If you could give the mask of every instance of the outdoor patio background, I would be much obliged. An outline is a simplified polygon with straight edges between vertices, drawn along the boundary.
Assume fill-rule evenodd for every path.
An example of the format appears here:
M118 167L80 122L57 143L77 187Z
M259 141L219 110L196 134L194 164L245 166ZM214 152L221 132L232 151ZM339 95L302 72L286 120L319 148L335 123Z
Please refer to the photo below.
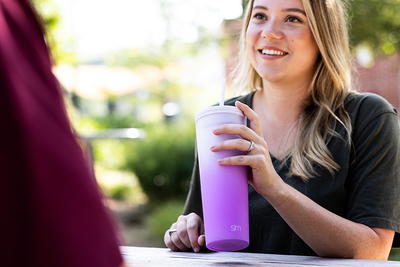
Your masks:
M151 0L143 1L121 0L33 0L46 26L47 36L55 61L54 72L59 79L65 92L65 99L70 117L77 132L82 138L82 143L93 163L98 181L107 198L106 203L113 211L122 233L125 245L152 246L163 246L162 237L165 230L180 213L187 190L194 156L194 114L201 109L217 102L220 88L227 82L226 98L238 94L230 85L231 79L230 73L234 67L238 48L237 41L245 0ZM380 94L400 109L400 25L400 0L354 0L350 1L352 26L351 35L354 63L355 87L362 91ZM107 138L107 129L136 128L145 132L145 138ZM391 259L400 259L394 251Z

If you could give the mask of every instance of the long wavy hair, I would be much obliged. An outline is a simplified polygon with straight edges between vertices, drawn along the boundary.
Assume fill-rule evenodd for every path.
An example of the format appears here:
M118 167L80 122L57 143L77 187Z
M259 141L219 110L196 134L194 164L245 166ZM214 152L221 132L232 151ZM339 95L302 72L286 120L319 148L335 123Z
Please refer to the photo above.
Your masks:
M340 167L333 159L327 145L328 136L339 136L334 127L338 123L343 126L347 134L343 139L350 145L351 141L350 137L352 129L349 116L344 106L346 97L351 93L351 82L352 59L350 50L347 23L347 4L341 0L302 0L303 4L314 39L319 49L319 55L315 67L315 71L309 87L309 99L299 120L299 130L295 139L294 144L284 162L291 158L289 170L289 174L300 177L305 182L316 174L316 165L326 168L332 176ZM262 90L262 79L251 65L246 50L246 33L251 17L254 0L250 0L244 16L240 40L240 48L237 67L234 73L234 86L241 90Z

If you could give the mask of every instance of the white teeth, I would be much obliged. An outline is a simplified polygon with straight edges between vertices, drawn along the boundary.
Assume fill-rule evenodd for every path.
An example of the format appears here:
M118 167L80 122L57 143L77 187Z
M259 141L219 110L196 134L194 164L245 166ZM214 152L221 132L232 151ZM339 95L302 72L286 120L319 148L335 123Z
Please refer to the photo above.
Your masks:
M267 55L277 55L282 56L286 54L287 53L279 51L267 49L262 49L262 54Z

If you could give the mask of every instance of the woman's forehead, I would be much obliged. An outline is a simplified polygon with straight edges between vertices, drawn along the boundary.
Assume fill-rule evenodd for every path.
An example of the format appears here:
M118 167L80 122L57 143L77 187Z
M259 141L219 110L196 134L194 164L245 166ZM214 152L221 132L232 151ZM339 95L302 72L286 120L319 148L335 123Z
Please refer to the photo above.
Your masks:
M254 0L253 3L253 8L258 6L263 7L265 7L269 9L280 9L295 8L299 8L303 9L303 4L302 0Z

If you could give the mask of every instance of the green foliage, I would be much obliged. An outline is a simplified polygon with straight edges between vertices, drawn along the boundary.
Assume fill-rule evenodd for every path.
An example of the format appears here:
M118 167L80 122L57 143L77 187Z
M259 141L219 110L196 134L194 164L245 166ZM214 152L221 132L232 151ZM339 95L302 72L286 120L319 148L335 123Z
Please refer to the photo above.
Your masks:
M127 185L123 184L119 184L111 187L102 187L102 189L108 197L109 197L115 200L124 200L128 199L130 195L132 190L130 189L132 188Z
M400 0L352 0L350 3L351 33L351 39L354 46L361 44L365 44L371 47L372 49L380 54L392 54L400 49L400 21L399 17L400 11Z
M186 87L182 84L174 81L169 80L165 80L162 82L157 84L151 88L148 89L151 90L152 94L152 98L156 100L161 103L166 99L172 98L173 99L179 99L179 98Z
M124 166L127 148L125 147L129 146L129 142L136 142L134 141L121 140L109 139L103 140L97 140L93 142L94 157L97 164L99 164L105 168L119 170Z
M106 59L106 64L113 66L122 66L134 69L139 67L146 66L153 66L161 68L165 67L169 64L167 55L160 50L154 49L151 51L145 52L137 50L130 50L124 49L126 50L121 50L113 54L113 55Z
M205 32L201 42L192 43L194 44L184 43L177 43L170 42L160 47L153 47L150 49L126 49L120 50L114 53L108 57L105 61L107 65L114 66L121 66L133 69L136 69L142 67L151 66L156 67L161 69L166 67L178 59L188 55L195 55L199 52L199 48L207 44L212 41Z
M146 138L142 141L138 141L132 144L130 151L127 152L126 164L125 168L132 171L137 175L140 184L143 190L149 198L151 203L156 203L164 201L168 199L182 199L186 196L194 160L194 126L190 124L184 127L174 124L172 125L158 125L150 129L146 129Z
M59 12L55 6L52 0L32 0L33 5L40 16L46 30L50 30L51 31L55 29L58 25L59 21Z
M33 5L37 12L39 16L44 27L46 40L51 52L52 57L55 62L61 62L76 63L76 57L75 53L71 51L67 51L62 47L66 45L66 41L70 43L74 40L64 40L61 43L61 37L62 33L58 33L60 20L60 12L56 5L54 0L32 0Z
M172 201L161 204L153 210L153 211L150 215L147 220L148 226L149 224L150 235L155 238L162 240L163 237L166 230L170 227L172 223L176 221L177 217L182 214L183 207L184 203L181 201Z
M142 123L136 122L133 116L112 114L104 116L100 117L84 116L79 116L77 115L71 118L73 124L75 129L80 133L86 134L91 133L102 130L105 130L113 128L130 128L134 127L141 128L145 125ZM69 112L72 113L72 111Z
M242 5L243 11L244 11L249 1L250 0L242 0Z
M75 129L81 134L83 134L89 132L93 132L100 129L104 129L105 126L98 120L92 117L85 117L71 116L71 121L73 125L74 129ZM72 110L68 113L70 114L74 111Z
M53 55L57 52L59 47L54 38L54 33L59 23L60 17L59 13L52 0L32 0L33 5L35 8L40 18L45 30L45 35Z
M123 115L125 116L114 114L110 114L104 117L96 118L100 126L101 124L100 129L119 128L127 128L138 127L132 116Z
M393 250L392 248L389 256L389 260L396 261L400 261L400 248L393 248Z

